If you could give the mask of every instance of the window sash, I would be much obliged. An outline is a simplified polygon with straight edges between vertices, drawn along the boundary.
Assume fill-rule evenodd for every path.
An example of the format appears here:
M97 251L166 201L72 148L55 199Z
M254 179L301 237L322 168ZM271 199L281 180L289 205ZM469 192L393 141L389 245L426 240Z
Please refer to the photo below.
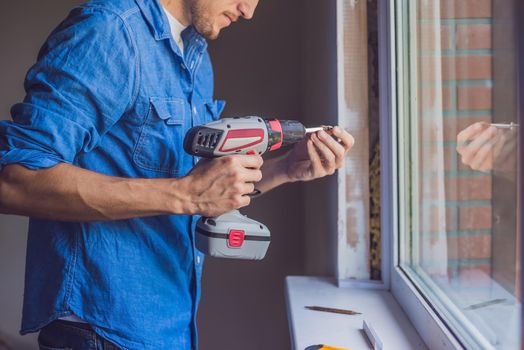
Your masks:
M407 208L414 208L404 187L409 177L409 171L398 164L406 164L407 154L401 142L409 135L409 129L405 122L401 128L397 116L408 115L414 107L407 94L402 93L408 91L413 84L414 74L405 70L406 65L399 58L403 58L416 62L416 58L410 54L407 43L416 39L408 36L408 32L400 30L401 36L396 35L402 27L407 25L408 18L402 14L406 10L414 11L412 1L393 0L382 2L379 11L380 21L379 34L383 38L380 45L381 77L388 76L388 80L383 79L380 86L381 106L381 144L385 146L382 155L382 192L390 195L382 197L383 237L390 236L389 248L391 255L389 259L390 267L390 286L392 293L403 308L428 347L432 349L445 348L462 348L461 344L409 278L399 266L401 261L406 259L399 247L406 242L407 237L404 228L408 226L407 216L399 216L399 212L408 212ZM387 227L391 232L386 232Z

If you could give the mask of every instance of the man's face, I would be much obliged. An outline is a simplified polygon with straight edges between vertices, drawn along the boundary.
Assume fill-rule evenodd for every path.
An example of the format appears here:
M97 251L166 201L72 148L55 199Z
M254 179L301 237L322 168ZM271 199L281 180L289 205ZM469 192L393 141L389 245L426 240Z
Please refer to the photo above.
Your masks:
M189 8L191 15L192 23L198 32L207 39L216 39L223 28L228 27L232 22L236 22L241 17L248 19L252 18L259 0L188 0Z

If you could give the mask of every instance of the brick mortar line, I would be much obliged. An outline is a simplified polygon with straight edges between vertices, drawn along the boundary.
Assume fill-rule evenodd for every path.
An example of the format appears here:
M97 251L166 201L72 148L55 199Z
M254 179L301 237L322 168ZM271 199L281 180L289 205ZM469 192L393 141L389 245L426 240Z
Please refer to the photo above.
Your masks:
M493 24L494 22L492 18L488 18L484 17L485 18L466 18L444 19L419 19L419 24L426 25L445 25L449 26L453 25L457 25L480 24Z
M485 87L494 88L493 79L450 79L448 80L441 80L442 87L448 88L457 87ZM434 82L428 81L419 81L419 86L422 88L435 88Z
M493 259L484 258L478 259L472 258L470 259L447 259L448 264L453 265L471 266L476 265L491 265L491 260Z
M492 88L493 86L493 80L491 79L456 79L454 80L446 80L442 82L443 87L487 87Z
M444 119L449 118L455 118L478 117L492 117L493 109L487 110L465 110L447 111L449 110L444 111L438 110L430 111L426 111L422 112L422 118L431 118L442 115Z
M458 170L456 171L446 171L444 172L444 176L448 178L452 178L473 177L478 177L476 178L485 177L489 177L493 176L491 174L487 174L480 172L469 171L465 170L461 171L462 170Z
M422 144L435 145L435 144L440 145L444 148L456 148L457 144L457 142L455 141L443 141L429 142L425 141L427 142L422 142Z
M462 208L485 207L492 207L492 200L446 200L444 201L433 200L429 201L426 201L420 204L422 208L431 208L441 206L443 201L446 208L451 208L458 207Z
M494 53L494 49L445 49L440 51L426 50L418 50L419 57L447 57L445 58L454 57L493 57Z
M455 237L453 238L462 237L473 237L492 236L492 232L489 230L446 230L446 237ZM438 233L439 232L431 231L422 231L420 233L422 237L428 237Z

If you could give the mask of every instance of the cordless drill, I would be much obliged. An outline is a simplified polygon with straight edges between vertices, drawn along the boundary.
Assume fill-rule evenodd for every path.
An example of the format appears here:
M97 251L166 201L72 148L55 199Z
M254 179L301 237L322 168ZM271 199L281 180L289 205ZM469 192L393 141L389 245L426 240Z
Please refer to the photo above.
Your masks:
M237 154L252 155L256 154L261 155L267 152L297 143L302 140L307 133L329 128L331 127L322 127L306 129L300 122L292 120L269 120L254 116L226 118L203 125L191 128L186 135L184 142L184 148L186 152L192 155L205 158L211 158ZM196 237L196 246L204 254L217 257L258 260L263 259L269 246L270 240L270 231L265 225L241 214L237 209L216 217L203 217L197 222Z

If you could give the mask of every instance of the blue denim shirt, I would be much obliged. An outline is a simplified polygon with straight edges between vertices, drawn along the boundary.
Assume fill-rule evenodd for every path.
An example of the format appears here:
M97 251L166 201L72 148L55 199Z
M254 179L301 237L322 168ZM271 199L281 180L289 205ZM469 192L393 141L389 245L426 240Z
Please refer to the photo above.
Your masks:
M31 169L49 168L59 163L67 163L107 175L134 178L162 178L185 176L197 160L183 151L183 137L189 128L218 118L223 108L223 102L213 100L213 74L205 40L190 26L182 34L185 47L183 56L170 34L169 22L157 0L93 1L74 9L50 36L40 52L37 62L29 71L25 82L26 98L12 108L13 122L0 122L0 168L16 163ZM200 295L200 283L203 256L194 246L194 230L198 217L171 215L106 222L84 222L76 223L31 219L28 239L22 334L36 331L53 320L73 313L91 324L100 335L126 349L184 349L197 348L195 316Z

